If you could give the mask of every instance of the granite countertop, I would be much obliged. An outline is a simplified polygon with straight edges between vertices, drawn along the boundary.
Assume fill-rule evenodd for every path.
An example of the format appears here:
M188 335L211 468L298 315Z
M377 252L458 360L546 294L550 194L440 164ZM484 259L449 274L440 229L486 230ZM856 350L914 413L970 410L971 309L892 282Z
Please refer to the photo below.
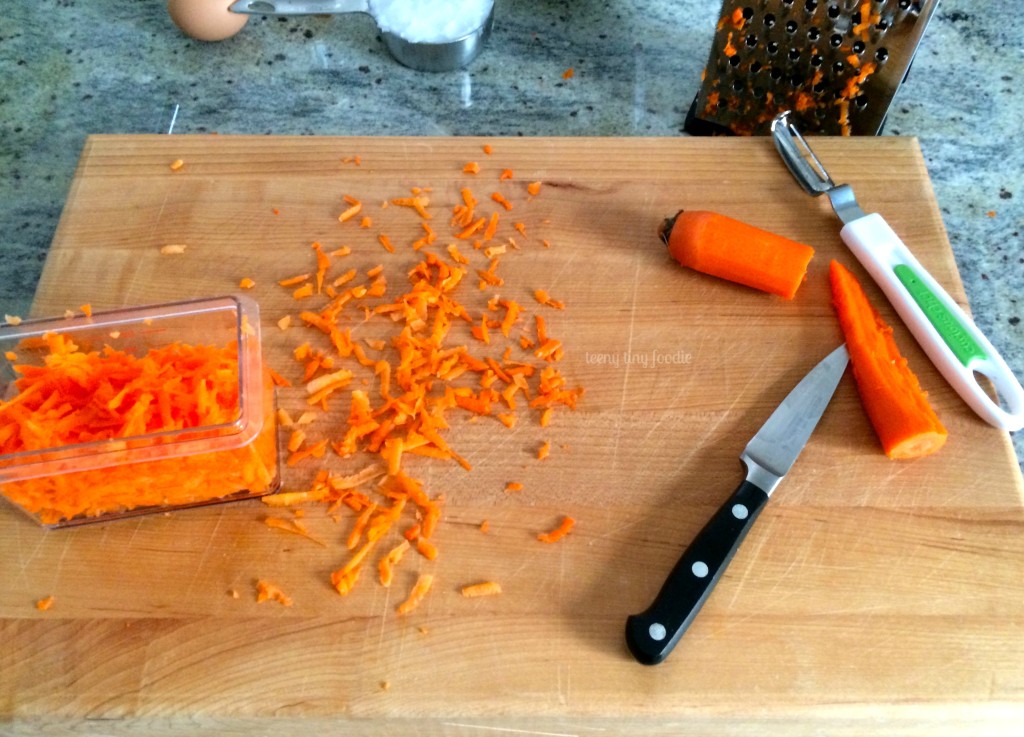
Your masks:
M186 39L169 20L163 2L44 0L10 4L0 18L0 200L5 204L0 214L0 311L26 315L85 137L93 133L166 133L176 108L174 132L370 135L472 135L677 136L698 88L721 6L695 0L498 0L494 32L483 55L463 71L435 74L416 72L397 65L382 46L376 26L368 15L253 18L238 36L215 44ZM1024 376L1024 328L1021 324L1024 265L1024 149L1017 144L1024 100L1015 90L1024 75L1024 51L1008 18L1015 17L1009 0L997 0L981 9L966 0L943 0L929 25L912 68L889 113L883 134L918 137L975 318L1018 376ZM1024 458L1024 432L1013 437L1019 460ZM576 72L571 79L562 79L568 66Z

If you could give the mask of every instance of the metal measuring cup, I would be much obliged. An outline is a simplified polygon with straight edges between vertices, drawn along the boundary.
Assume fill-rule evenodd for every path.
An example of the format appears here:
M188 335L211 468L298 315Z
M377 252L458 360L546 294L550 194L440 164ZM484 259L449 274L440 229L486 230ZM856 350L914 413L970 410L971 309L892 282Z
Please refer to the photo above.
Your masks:
M415 70L436 72L451 71L464 67L479 55L490 35L493 24L494 8L493 2L489 13L479 27L454 40L439 43L410 41L395 33L381 30L381 34L386 47L392 56L400 63ZM370 9L370 0L238 0L229 7L230 12L253 15L329 15L360 12L368 14L379 24Z

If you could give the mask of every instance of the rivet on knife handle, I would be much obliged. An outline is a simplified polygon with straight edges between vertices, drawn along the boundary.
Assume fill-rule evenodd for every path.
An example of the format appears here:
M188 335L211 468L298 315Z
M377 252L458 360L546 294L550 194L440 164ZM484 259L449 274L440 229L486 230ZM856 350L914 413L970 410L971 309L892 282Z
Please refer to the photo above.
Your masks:
M768 494L745 480L709 521L679 559L651 606L645 612L627 617L626 630L627 646L640 663L651 665L663 662L695 617L746 535L756 517L768 500Z

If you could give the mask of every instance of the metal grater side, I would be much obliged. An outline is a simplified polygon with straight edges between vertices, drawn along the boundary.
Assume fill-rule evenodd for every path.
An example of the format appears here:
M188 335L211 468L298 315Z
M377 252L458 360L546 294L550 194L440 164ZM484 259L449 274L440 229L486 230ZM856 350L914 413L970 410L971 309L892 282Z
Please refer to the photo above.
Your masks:
M685 128L692 133L718 132L745 135L767 135L774 115L791 109L794 123L807 133L838 135L875 135L880 131L890 105L909 68L929 20L939 0L725 0L701 86Z

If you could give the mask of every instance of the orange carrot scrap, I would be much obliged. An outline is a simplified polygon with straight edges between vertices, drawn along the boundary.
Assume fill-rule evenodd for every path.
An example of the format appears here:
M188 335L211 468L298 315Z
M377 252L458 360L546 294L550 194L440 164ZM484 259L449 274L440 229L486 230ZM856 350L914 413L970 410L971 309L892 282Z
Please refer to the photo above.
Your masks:
M439 554L439 552L435 545L423 537L421 537L416 540L416 548L419 553L429 560L436 560Z
M407 539L403 539L400 543L393 548L379 561L378 566L380 581L383 586L389 587L393 581L394 569L411 546Z
M307 298L314 294L314 288L311 282L304 283L304 285L293 291L292 295L294 299L299 300Z
M480 165L476 162L468 162L463 168L463 172L469 174L477 174L480 170Z
M540 447L537 452L537 458L541 460L545 458L549 455L551 448L551 444L549 441L545 441Z
M312 275L310 272L281 280L278 281L278 284L283 287L289 287L298 285L310 279Z
M558 541L570 532L573 528L575 524L575 520L571 517L565 515L557 527L548 532L538 534L537 538L542 542L547 543L553 543Z
M505 492L516 492L521 491L524 487L522 483L516 482L507 482L505 488Z
M350 206L339 215L338 220L343 223L353 218L362 211L362 203L358 200L347 195L342 199Z
M185 162L180 158L174 160L170 165L170 169L173 171L177 171L181 170L184 166Z
M257 581L256 585L257 589L257 603L261 603L270 600L276 601L285 606L290 606L294 603L291 598L285 595L281 589L275 585L262 579Z
M506 168L500 173L499 177L499 181L508 180L512 180L514 175L512 170Z
M410 613L418 607L429 591L433 583L434 577L430 574L420 574L407 599L396 608L399 615L405 615Z
M243 289L249 289L254 288L256 284L254 280L248 277L246 277L241 279L239 283L239 287Z
M527 191L531 196L535 196L539 194L542 184L540 181L535 181L527 184Z
M286 519L275 517L265 517L264 524L268 527L280 530L305 537L323 547L327 547L325 543L310 533L306 527L300 521Z
M493 192L491 195L491 199L502 206L507 212L513 209L513 204L499 192Z
M40 611L45 611L49 610L52 606L55 600L54 595L49 595L35 602L35 607Z
M499 583L492 581L487 581L479 583L463 586L460 591L463 597L471 598L498 595L502 593L502 589Z
M386 251L390 253L394 253L395 248L387 235L382 233L378 235L378 241Z
M160 253L164 255L179 255L184 253L188 247L187 244L170 244L160 247Z
M573 67L569 67L563 72L562 77L564 79L569 79L574 76L575 72Z
M487 155L491 155L493 151L492 145L488 144L484 144L482 147L483 152Z

